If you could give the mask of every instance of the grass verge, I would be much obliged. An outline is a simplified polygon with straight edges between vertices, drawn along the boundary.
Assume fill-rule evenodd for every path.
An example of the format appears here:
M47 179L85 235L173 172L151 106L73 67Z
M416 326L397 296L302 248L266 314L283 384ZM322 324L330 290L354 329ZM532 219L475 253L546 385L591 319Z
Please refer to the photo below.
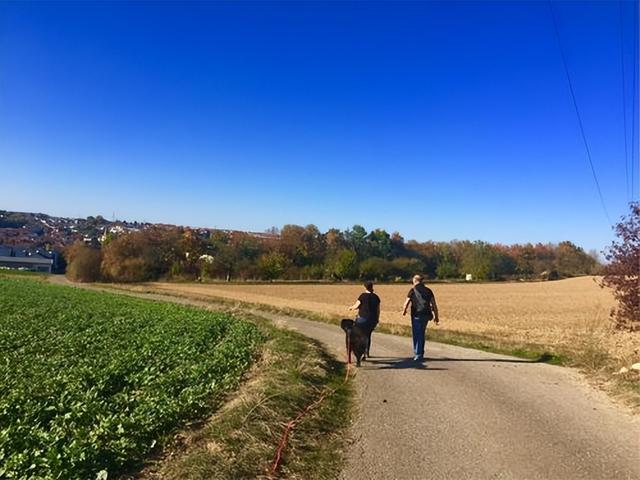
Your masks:
M344 429L349 425L352 412L352 385L344 382L344 365L333 358L316 342L294 332L277 328L266 321L254 318L266 338L262 358L255 366L249 378L230 402L202 425L179 435L162 458L149 465L138 478L147 479L240 479L269 478L269 468L285 424L326 391L333 391L316 410L311 411L296 427L289 439L277 477L330 479L338 476L343 460L341 452L345 451Z

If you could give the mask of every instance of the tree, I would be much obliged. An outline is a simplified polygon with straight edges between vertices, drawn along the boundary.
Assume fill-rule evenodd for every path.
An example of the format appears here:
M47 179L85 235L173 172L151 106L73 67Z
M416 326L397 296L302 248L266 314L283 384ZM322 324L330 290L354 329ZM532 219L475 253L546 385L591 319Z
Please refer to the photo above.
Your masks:
M453 254L450 250L450 248L446 248L448 249L443 249L442 254L438 263L436 270L436 274L439 279L456 278L460 276L460 274L456 260Z
M403 257L407 255L407 250L405 244L405 240L398 231L391 233L391 254L393 258Z
M392 272L394 276L399 277L403 279L409 279L414 275L419 273L424 272L425 266L423 262L419 259L416 258L400 257L395 259L391 261L392 268Z
M603 252L609 264L605 268L605 275L602 281L602 285L612 288L618 305L611 313L617 328L632 331L640 331L640 204L636 202L630 204L630 213L628 217L623 217L615 227L616 237L607 251Z
M344 236L351 248L356 254L359 260L360 259L366 258L367 251L367 241L366 243L367 232L365 228L359 225L354 225L351 230L347 230Z
M293 265L300 267L306 265L306 260L304 252L304 239L305 229L301 226L288 224L283 227L280 234L279 249L280 253L287 257Z
M289 263L289 259L283 254L276 251L272 251L261 256L258 260L258 268L262 278L264 279L271 280L278 278L283 274Z
M332 255L338 251L342 249L347 248L348 245L344 235L339 229L333 228L328 230L324 236L326 245L327 254Z
M327 266L327 272L330 277L338 280L349 279L355 279L358 274L358 265L357 256L354 251L347 249L343 249L336 252L333 256L328 259Z
M477 241L468 245L463 255L462 262L462 269L463 273L473 275L473 278L481 280L494 279L496 276L496 253L492 246L484 242Z
M563 241L558 246L556 250L556 259L557 269L561 275L583 275L592 273L596 265L596 261L591 257L581 248L568 241Z
M393 266L391 262L385 259L378 257L371 257L359 263L360 277L366 280L374 280L378 281L387 279L393 273Z
M234 232L230 238L229 245L231 248L231 259L233 263L233 268L241 279L251 278L255 275L257 260L264 251L264 245L254 236L247 233Z
M102 255L100 250L86 245L81 241L77 241L65 252L68 264L66 272L66 276L73 281L86 282L94 282L101 280L101 269Z
M303 227L296 225L285 225L281 232L279 246L279 251L287 257L295 267L304 267L309 265L322 263L326 248L325 238L314 224Z
M390 235L384 229L375 229L367 235L365 239L366 243L366 256L379 257L385 259L391 258L392 244Z
M442 244L429 241L420 243L413 241L407 242L407 247L410 252L421 260L424 265L422 273L429 277L435 277L442 254Z
M556 257L554 247L550 244L537 243L533 248L534 250L535 258L533 265L534 273L539 275L545 272L549 273L555 269L555 261Z
M104 276L109 279L119 282L137 282L157 279L171 272L179 275L181 262L185 258L180 253L178 246L182 236L181 230L173 229L153 228L127 234L118 237L103 248L103 259L101 269Z
M526 277L530 276L534 273L535 251L532 245L530 243L516 249L515 255L516 261L516 272Z

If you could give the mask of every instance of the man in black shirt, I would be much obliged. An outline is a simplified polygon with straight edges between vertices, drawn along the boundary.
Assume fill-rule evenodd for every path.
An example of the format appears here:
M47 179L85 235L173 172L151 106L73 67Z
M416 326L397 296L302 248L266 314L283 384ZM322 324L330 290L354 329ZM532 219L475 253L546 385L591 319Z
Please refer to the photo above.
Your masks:
M373 291L373 282L364 282L365 291L358 298L354 304L348 310L358 310L358 315L356 319L356 323L366 329L369 333L368 345L366 353L366 356L369 357L369 351L371 343L371 334L379 322L380 310L380 299Z
M419 275L415 275L412 280L413 286L407 295L403 310L403 317L407 312L408 306L411 305L411 315L414 356L414 361L424 361L424 356L425 333L428 321L432 319L438 324L439 320L438 310L433 292L423 284L423 278Z

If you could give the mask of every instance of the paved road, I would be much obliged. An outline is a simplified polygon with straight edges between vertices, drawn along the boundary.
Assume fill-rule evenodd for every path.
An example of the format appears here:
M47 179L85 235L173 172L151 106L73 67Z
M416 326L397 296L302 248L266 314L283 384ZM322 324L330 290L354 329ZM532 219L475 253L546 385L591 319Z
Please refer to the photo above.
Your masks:
M435 343L427 344L427 367L419 368L409 357L411 353L410 338L374 333L372 358L357 370L356 381L359 387L360 414L353 427L353 442L343 479L640 479L640 421L612 403L603 393L593 390L573 370L549 365L532 363L511 357ZM335 354L344 356L344 335L338 326L270 314L271 319L321 341Z

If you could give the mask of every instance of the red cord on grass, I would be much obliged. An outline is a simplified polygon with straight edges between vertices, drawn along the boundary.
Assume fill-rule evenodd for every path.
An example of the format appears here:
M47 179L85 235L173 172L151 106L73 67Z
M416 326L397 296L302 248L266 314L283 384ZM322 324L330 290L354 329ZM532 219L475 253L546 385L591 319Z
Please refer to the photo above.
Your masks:
M288 422L281 437L268 476L273 477L277 471L282 458L282 454L287 444L290 433L298 422L307 414L322 403L326 397L335 393L337 389L332 389L326 391L315 401L306 407L292 420ZM347 336L347 367L343 385L348 381L351 364L351 347L350 340Z

